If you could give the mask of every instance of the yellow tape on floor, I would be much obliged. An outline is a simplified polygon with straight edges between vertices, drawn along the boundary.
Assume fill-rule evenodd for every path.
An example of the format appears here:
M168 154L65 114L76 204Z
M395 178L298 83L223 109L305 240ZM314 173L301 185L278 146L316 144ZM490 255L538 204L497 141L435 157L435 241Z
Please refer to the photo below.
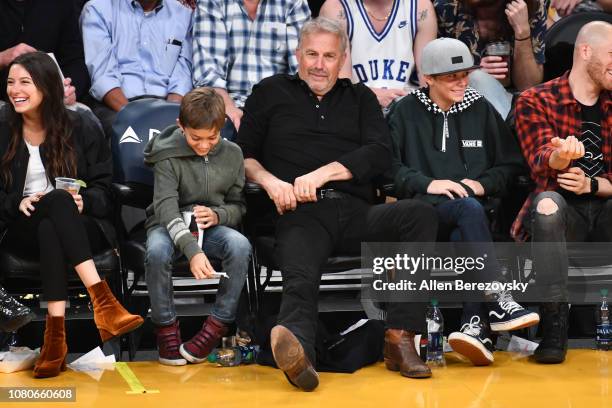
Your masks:
M115 367L119 373L130 387L131 391L126 391L127 394L138 394L155 393L159 393L159 390L150 389L146 389L133 372L125 362L116 362Z

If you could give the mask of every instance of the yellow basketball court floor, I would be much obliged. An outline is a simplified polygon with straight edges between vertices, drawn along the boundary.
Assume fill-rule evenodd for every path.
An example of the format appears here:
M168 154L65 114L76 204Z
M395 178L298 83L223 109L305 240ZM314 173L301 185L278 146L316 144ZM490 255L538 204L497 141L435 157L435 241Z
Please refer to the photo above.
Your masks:
M577 349L569 351L565 364L548 366L535 364L526 357L505 352L495 352L495 365L487 367L474 367L453 353L447 353L447 367L434 369L434 376L430 379L418 380L403 378L397 373L387 371L382 363L362 369L353 374L320 373L320 387L312 393L300 392L288 384L280 370L256 365L223 368L207 363L177 367L162 366L153 361L122 363L112 371L106 369L98 381L85 373L68 370L54 379L33 379L31 371L0 375L0 387L76 387L76 402L18 402L14 403L0 402L1 407L49 406L54 407L131 407L135 408L156 407L180 408L197 407L378 407L427 408L458 407L523 408L527 407L548 408L565 407L612 408L610 373L612 369L612 353Z

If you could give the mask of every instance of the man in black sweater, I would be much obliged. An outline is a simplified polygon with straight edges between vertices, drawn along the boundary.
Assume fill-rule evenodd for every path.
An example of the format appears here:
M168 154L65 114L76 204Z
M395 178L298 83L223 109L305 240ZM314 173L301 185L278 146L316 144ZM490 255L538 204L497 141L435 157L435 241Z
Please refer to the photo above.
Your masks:
M246 177L263 187L276 206L276 241L275 256L283 276L283 296L277 325L271 331L271 343L274 359L292 384L306 391L312 390L318 386L318 376L311 363L316 361L314 344L317 318L317 297L322 266L334 251L359 253L361 241L384 242L432 242L435 238L437 222L432 206L412 200L374 205L374 179L390 168L392 154L390 137L375 95L364 85L352 85L349 79L337 79L346 54L347 38L345 32L333 20L318 18L305 24L301 32L297 55L300 70L297 75L276 75L259 82L246 102L238 142L244 152ZM388 303L387 331L385 337L385 361L388 368L408 377L430 377L431 371L417 356L414 345L414 334L422 329L424 321L423 304Z
M89 74L85 65L82 39L78 25L78 12L75 8L73 0L0 0L0 100L6 100L6 68L11 61L19 55L37 50L54 54L65 77L65 105L72 105L89 92L90 82Z

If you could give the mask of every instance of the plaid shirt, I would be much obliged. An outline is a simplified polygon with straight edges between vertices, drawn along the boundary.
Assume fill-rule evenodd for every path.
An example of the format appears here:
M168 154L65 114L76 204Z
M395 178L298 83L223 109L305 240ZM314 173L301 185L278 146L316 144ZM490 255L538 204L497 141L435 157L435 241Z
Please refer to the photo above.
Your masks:
M512 226L511 235L517 240L526 240L527 236L522 224L529 211L534 198L538 194L544 191L555 191L559 187L556 181L557 175L567 170L554 170L548 166L550 157L554 150L550 140L556 136L562 138L572 135L580 135L582 125L580 105L573 97L568 80L568 72L565 75L527 90L521 94L517 101L516 108L516 124L519 141L524 155L530 168L531 177L536 183L535 190L529 195ZM607 171L600 176L612 181L612 92L606 91L600 95L599 101L602 112L602 150ZM568 167L573 167L575 163L570 163Z
M256 17L253 22L244 7L243 0L199 0L194 18L193 65L193 81L195 87L206 86L226 89L238 107L242 107L253 86L263 79L278 73L295 73L297 69L297 60L294 52L298 43L298 35L302 26L310 17L310 11L306 0L261 0Z

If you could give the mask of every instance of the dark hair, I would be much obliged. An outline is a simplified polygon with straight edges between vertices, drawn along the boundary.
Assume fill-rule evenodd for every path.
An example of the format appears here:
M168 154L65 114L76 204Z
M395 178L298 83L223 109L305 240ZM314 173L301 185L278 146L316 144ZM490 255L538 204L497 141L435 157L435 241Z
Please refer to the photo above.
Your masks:
M54 61L46 54L42 52L32 52L17 57L9 65L7 71L8 73L13 65L20 65L29 73L35 86L42 94L42 100L39 108L41 124L45 131L44 152L47 174L51 180L58 176L76 177L76 158L71 136L73 127L64 104L64 89L58 69ZM7 187L12 183L12 177L10 171L11 164L23 137L23 116L16 112L13 104L9 102L7 106L7 120L10 131L10 139L8 147L0 162L0 170L3 181Z
M181 126L196 129L211 129L220 130L223 126L225 122L225 106L222 97L211 88L201 87L203 88L197 88L189 92L183 97L180 108L179 119Z

